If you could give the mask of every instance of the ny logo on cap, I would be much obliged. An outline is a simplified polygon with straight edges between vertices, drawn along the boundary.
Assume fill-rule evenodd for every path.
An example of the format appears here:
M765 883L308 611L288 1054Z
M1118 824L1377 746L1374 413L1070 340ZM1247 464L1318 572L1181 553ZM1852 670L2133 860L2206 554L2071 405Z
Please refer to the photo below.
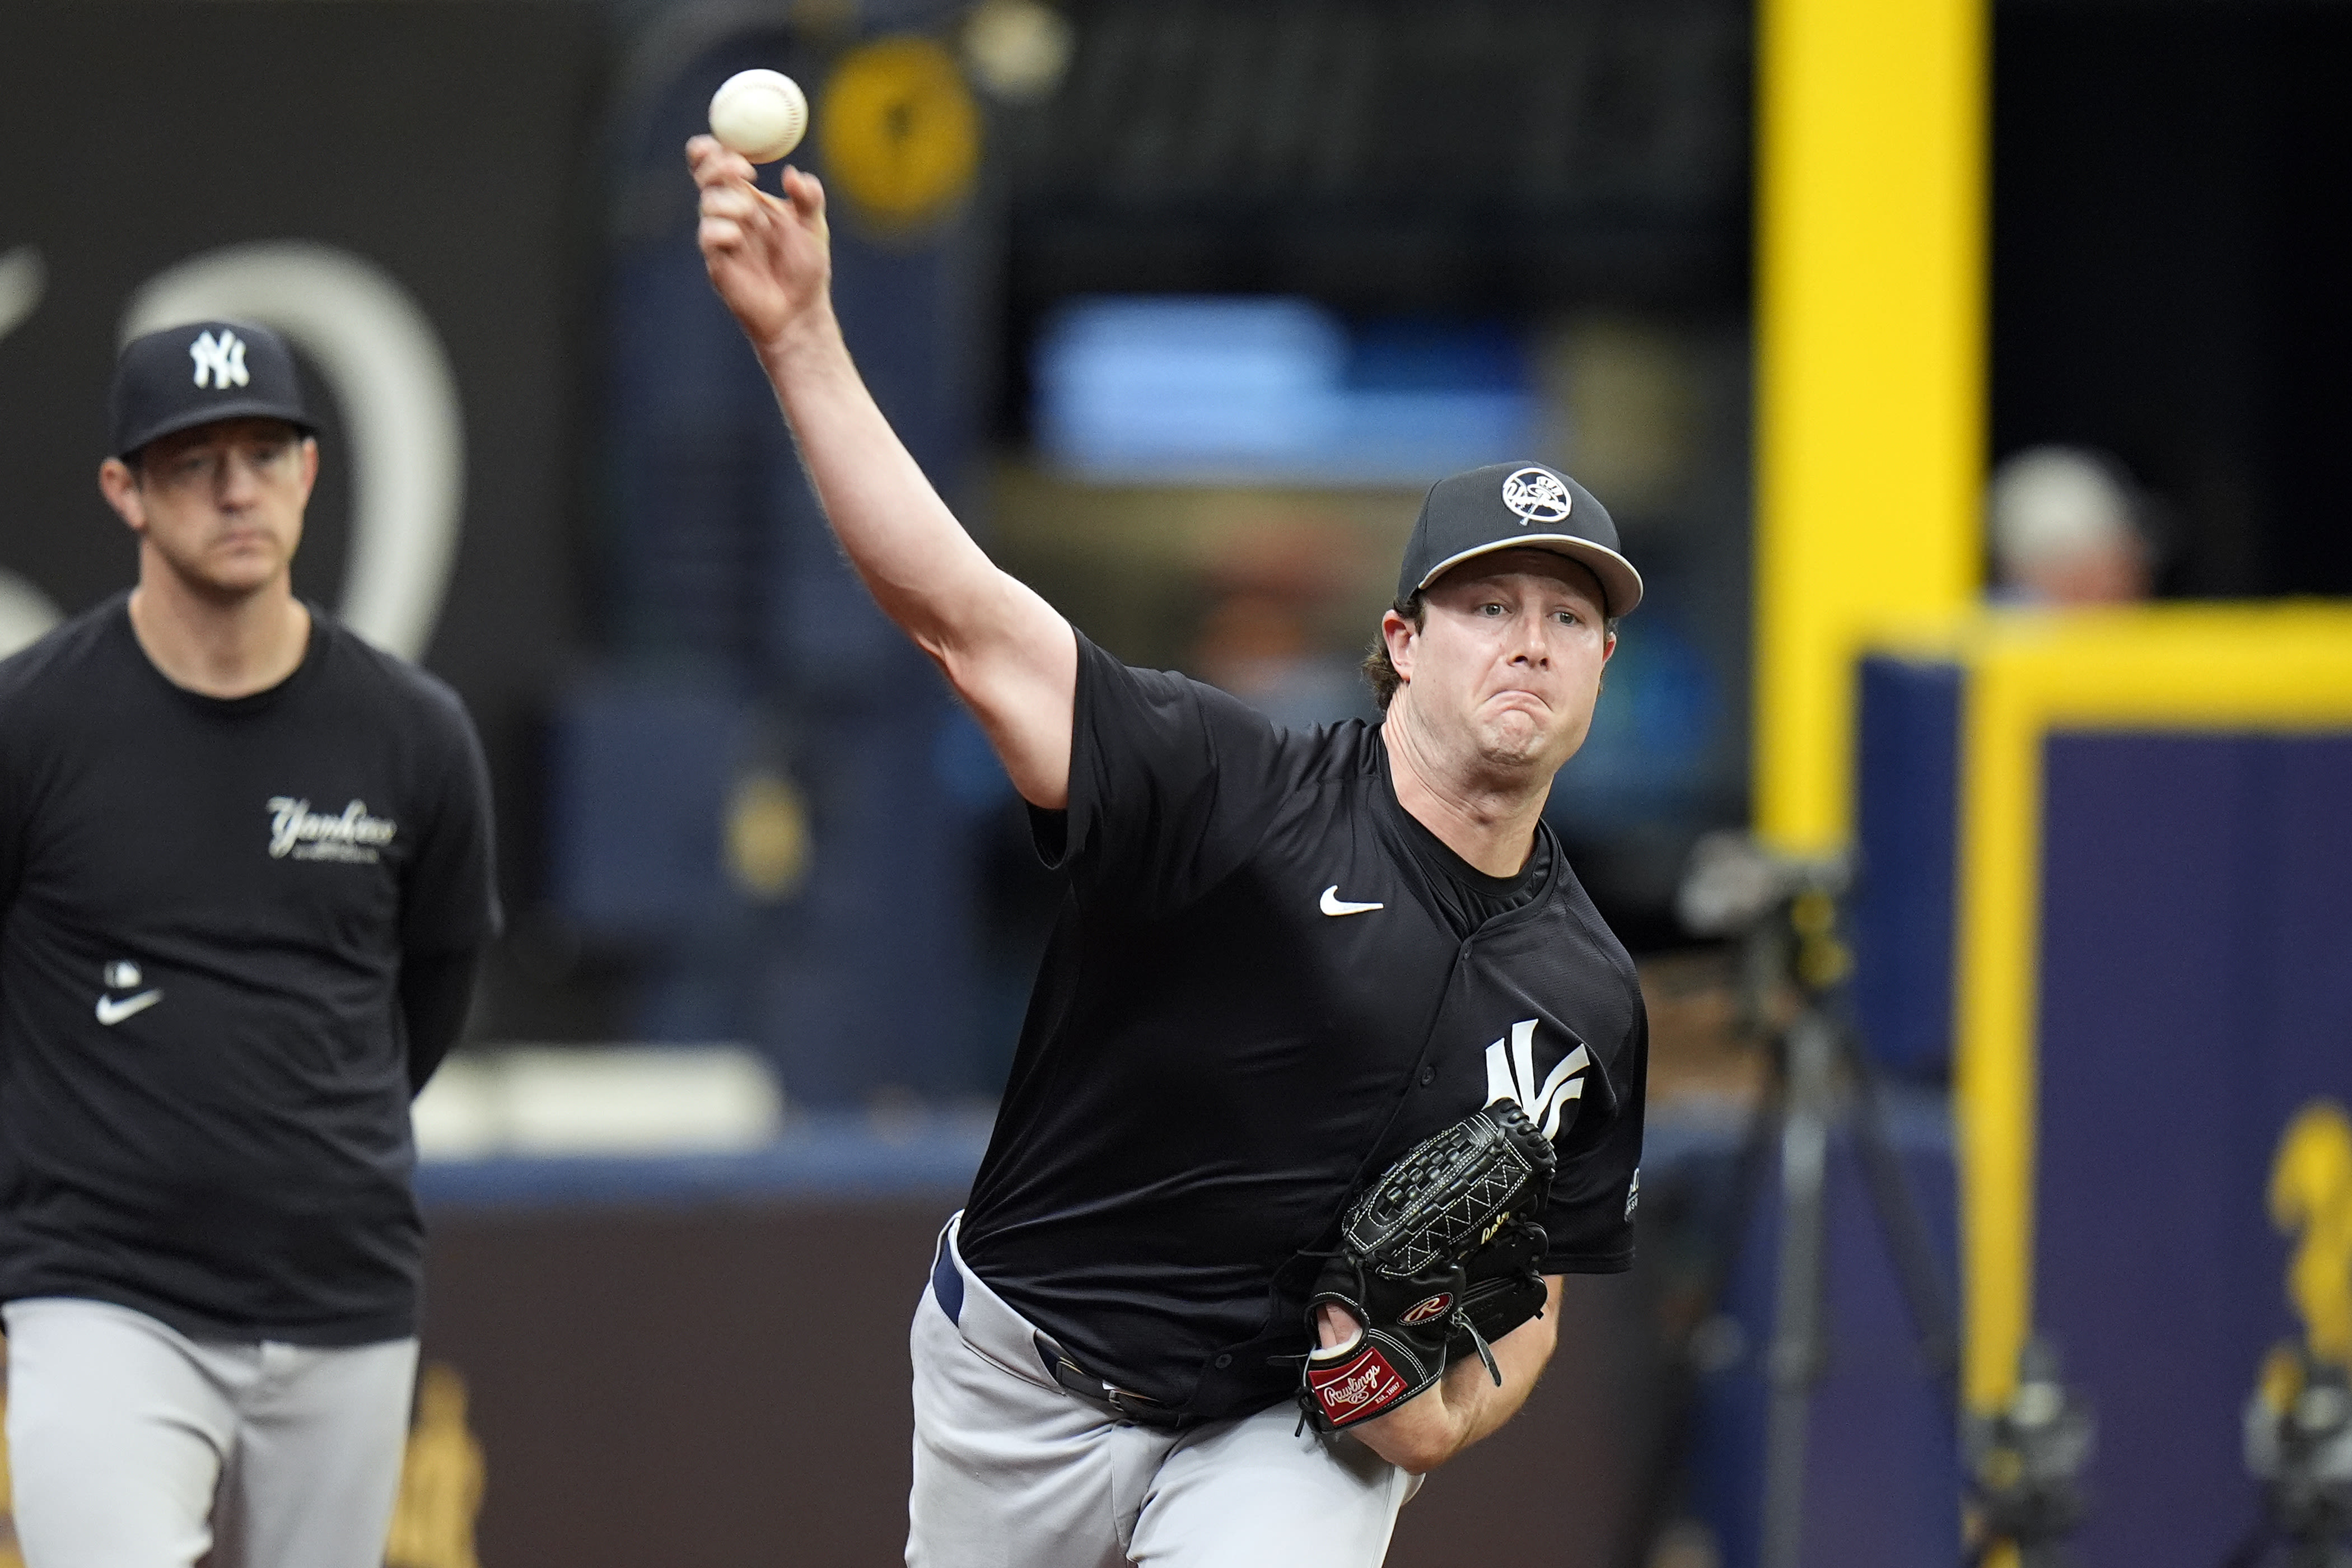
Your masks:
M209 331L203 333L190 344L189 352L194 363L194 383L197 387L205 387L209 376L212 386L220 390L248 384L250 379L245 362L247 343L231 331L224 327L217 341Z
M1533 466L1514 470L1503 482L1502 498L1507 507L1525 522L1558 523L1569 517L1572 500L1563 482L1549 471Z

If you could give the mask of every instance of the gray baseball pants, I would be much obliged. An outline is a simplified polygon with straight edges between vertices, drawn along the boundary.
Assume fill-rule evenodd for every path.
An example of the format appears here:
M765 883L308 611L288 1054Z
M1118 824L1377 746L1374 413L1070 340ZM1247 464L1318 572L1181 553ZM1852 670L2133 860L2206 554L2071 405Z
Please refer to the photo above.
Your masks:
M345 1348L194 1342L150 1317L110 1303L41 1297L7 1303L7 1435L17 1535L27 1568L188 1568L210 1552L209 1568L380 1568L402 1465L418 1346L414 1339Z
M1398 1510L1419 1483L1354 1440L1296 1432L1298 1411L1287 1402L1251 1416L1171 1432L1116 1421L1049 1380L1030 1325L964 1265L953 1247L958 1215L942 1234L940 1268L951 1266L962 1289L926 1288L910 1330L915 1421L908 1568L1377 1568L1384 1557Z

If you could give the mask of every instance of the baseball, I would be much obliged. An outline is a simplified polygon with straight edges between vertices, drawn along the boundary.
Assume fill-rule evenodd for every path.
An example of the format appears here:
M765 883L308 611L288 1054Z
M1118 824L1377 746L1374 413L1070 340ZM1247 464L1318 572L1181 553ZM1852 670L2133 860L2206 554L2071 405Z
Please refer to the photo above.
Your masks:
M756 68L737 73L721 84L709 103L709 119L712 134L725 146L758 164L772 162L787 156L801 142L808 122L807 102L802 89L792 79L773 70Z

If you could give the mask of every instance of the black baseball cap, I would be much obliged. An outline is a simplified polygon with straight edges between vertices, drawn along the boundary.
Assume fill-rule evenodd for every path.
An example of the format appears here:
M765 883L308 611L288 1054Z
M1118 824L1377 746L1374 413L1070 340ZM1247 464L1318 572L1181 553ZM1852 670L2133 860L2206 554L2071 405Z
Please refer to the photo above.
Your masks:
M314 436L318 426L304 405L291 351L280 335L263 326L238 321L205 321L168 328L135 338L119 354L110 395L112 453L125 458L156 438L209 422L258 416L281 420Z
M1430 489L1404 553L1397 594L1401 602L1423 590L1446 571L1475 556L1509 549L1533 548L1549 551L1586 565L1600 581L1609 617L1622 616L1637 606L1644 592L1640 574L1620 552L1617 531L1606 509L1574 479L1539 462L1493 464L1443 479Z

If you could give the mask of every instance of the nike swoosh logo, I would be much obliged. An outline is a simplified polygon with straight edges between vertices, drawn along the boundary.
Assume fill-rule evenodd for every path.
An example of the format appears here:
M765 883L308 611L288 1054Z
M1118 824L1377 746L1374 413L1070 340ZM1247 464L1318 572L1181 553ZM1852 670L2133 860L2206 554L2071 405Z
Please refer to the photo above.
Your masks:
M1319 905L1320 911L1326 916L1338 917L1381 910L1386 907L1381 902L1351 902L1338 899L1338 885L1334 884L1324 890L1321 896Z
M120 999L102 994L96 1004L95 1016L102 1026L111 1026L154 1005L163 999L163 992L159 987Z

